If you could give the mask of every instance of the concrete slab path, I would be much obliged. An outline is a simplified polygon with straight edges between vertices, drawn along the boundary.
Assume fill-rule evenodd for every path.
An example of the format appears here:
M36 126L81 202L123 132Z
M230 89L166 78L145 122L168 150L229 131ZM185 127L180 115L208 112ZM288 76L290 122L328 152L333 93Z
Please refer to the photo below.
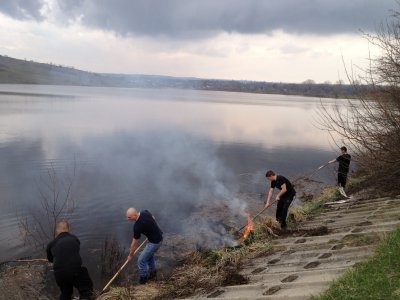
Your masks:
M269 256L244 261L241 273L249 279L249 283L244 285L220 287L205 295L196 295L190 299L271 299L275 300L292 299L300 300L309 299L311 295L317 295L327 289L331 282L357 263L372 255L377 244L390 232L400 226L400 196L392 198L384 198L370 199L354 198L345 203L336 203L330 204L325 212L302 224L301 229L309 229L321 226L328 226L328 234L317 236L275 238L271 243L283 250Z

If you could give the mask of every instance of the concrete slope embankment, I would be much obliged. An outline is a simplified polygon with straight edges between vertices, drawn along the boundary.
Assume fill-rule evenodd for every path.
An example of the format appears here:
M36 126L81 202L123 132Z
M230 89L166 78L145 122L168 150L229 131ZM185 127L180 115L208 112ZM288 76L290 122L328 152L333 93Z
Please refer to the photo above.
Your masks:
M400 226L400 196L390 198L384 198L370 199L354 198L345 203L337 203L328 205L327 210L301 225L301 229L305 230L321 226L325 226L329 229L327 234L316 236L290 236L277 238L272 241L275 248L280 250L269 256L244 261L241 274L249 278L249 283L245 285L230 286L220 287L205 295L197 295L190 299L272 299L276 300L285 299L307 299L312 295L317 295L327 289L331 282L357 263L363 261L373 254L377 244L390 232Z

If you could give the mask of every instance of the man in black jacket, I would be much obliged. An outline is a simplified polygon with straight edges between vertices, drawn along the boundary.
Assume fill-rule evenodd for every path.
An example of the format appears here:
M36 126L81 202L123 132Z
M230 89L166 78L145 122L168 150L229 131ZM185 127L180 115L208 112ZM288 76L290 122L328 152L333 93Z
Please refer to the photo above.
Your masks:
M86 268L82 266L82 260L79 253L80 249L80 242L77 237L69 233L70 229L68 222L62 221L57 223L56 230L57 235L55 239L48 244L46 251L48 260L53 263L54 276L61 291L60 300L71 300L73 293L73 287L77 288L80 295L80 299L92 299L93 293L93 284Z
M274 192L275 187L280 190L276 197L277 205L276 216L276 220L280 223L282 231L286 231L287 227L286 221L289 207L295 196L296 192L291 183L286 177L279 175L275 174L275 171L270 170L266 173L266 177L271 183L271 184L265 204L265 208L268 208L270 205L270 201Z

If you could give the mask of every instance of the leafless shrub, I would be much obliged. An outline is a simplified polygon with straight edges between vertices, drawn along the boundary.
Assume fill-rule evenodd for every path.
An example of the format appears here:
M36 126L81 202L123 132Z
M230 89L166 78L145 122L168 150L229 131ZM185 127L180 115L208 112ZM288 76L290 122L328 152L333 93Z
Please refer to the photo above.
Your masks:
M118 270L126 259L127 257L126 253L125 248L121 246L117 239L114 237L109 237L109 236L105 239L101 255L101 274L104 279L110 279Z
M25 243L31 245L37 250L44 249L45 245L51 240L55 238L55 230L57 222L61 220L68 221L76 207L77 202L73 194L73 187L76 174L76 167L74 163L73 174L62 179L52 164L47 171L46 176L42 177L37 185L40 198L39 205L33 205L28 208L29 213L23 217L18 217L20 230Z
M347 70L348 78L355 90L368 85L368 92L363 93L357 100L348 100L346 106L335 105L331 107L325 104L321 104L319 123L321 127L329 132L334 140L340 139L345 143L349 145L356 159L361 171L373 178L380 178L379 183L382 188L382 182L388 186L395 187L400 174L400 38L400 13L394 12L389 21L381 25L375 34L363 34L368 42L378 48L381 54L376 57L369 57L369 69L364 69L361 76L354 76L352 70Z

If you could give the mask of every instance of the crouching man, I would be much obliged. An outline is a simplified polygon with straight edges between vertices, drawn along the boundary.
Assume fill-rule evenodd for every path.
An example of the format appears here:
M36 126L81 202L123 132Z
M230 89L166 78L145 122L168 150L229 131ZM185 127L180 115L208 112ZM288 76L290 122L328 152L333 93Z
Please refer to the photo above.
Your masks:
M161 245L163 238L163 234L153 216L147 209L139 212L134 208L129 208L126 213L128 221L135 222L133 229L133 238L128 259L128 261L131 261L135 252L139 245L139 240L142 234L148 238L148 242L138 259L139 275L140 276L139 283L144 285L148 280L156 277L156 263L154 255Z
M93 284L86 268L82 266L82 260L79 252L80 250L80 242L78 238L70 233L70 227L67 221L59 221L56 226L56 238L48 244L46 251L48 260L53 263L54 276L57 284L61 291L60 300L71 300L73 293L73 287L78 289L81 300L86 299L92 299L93 295Z

